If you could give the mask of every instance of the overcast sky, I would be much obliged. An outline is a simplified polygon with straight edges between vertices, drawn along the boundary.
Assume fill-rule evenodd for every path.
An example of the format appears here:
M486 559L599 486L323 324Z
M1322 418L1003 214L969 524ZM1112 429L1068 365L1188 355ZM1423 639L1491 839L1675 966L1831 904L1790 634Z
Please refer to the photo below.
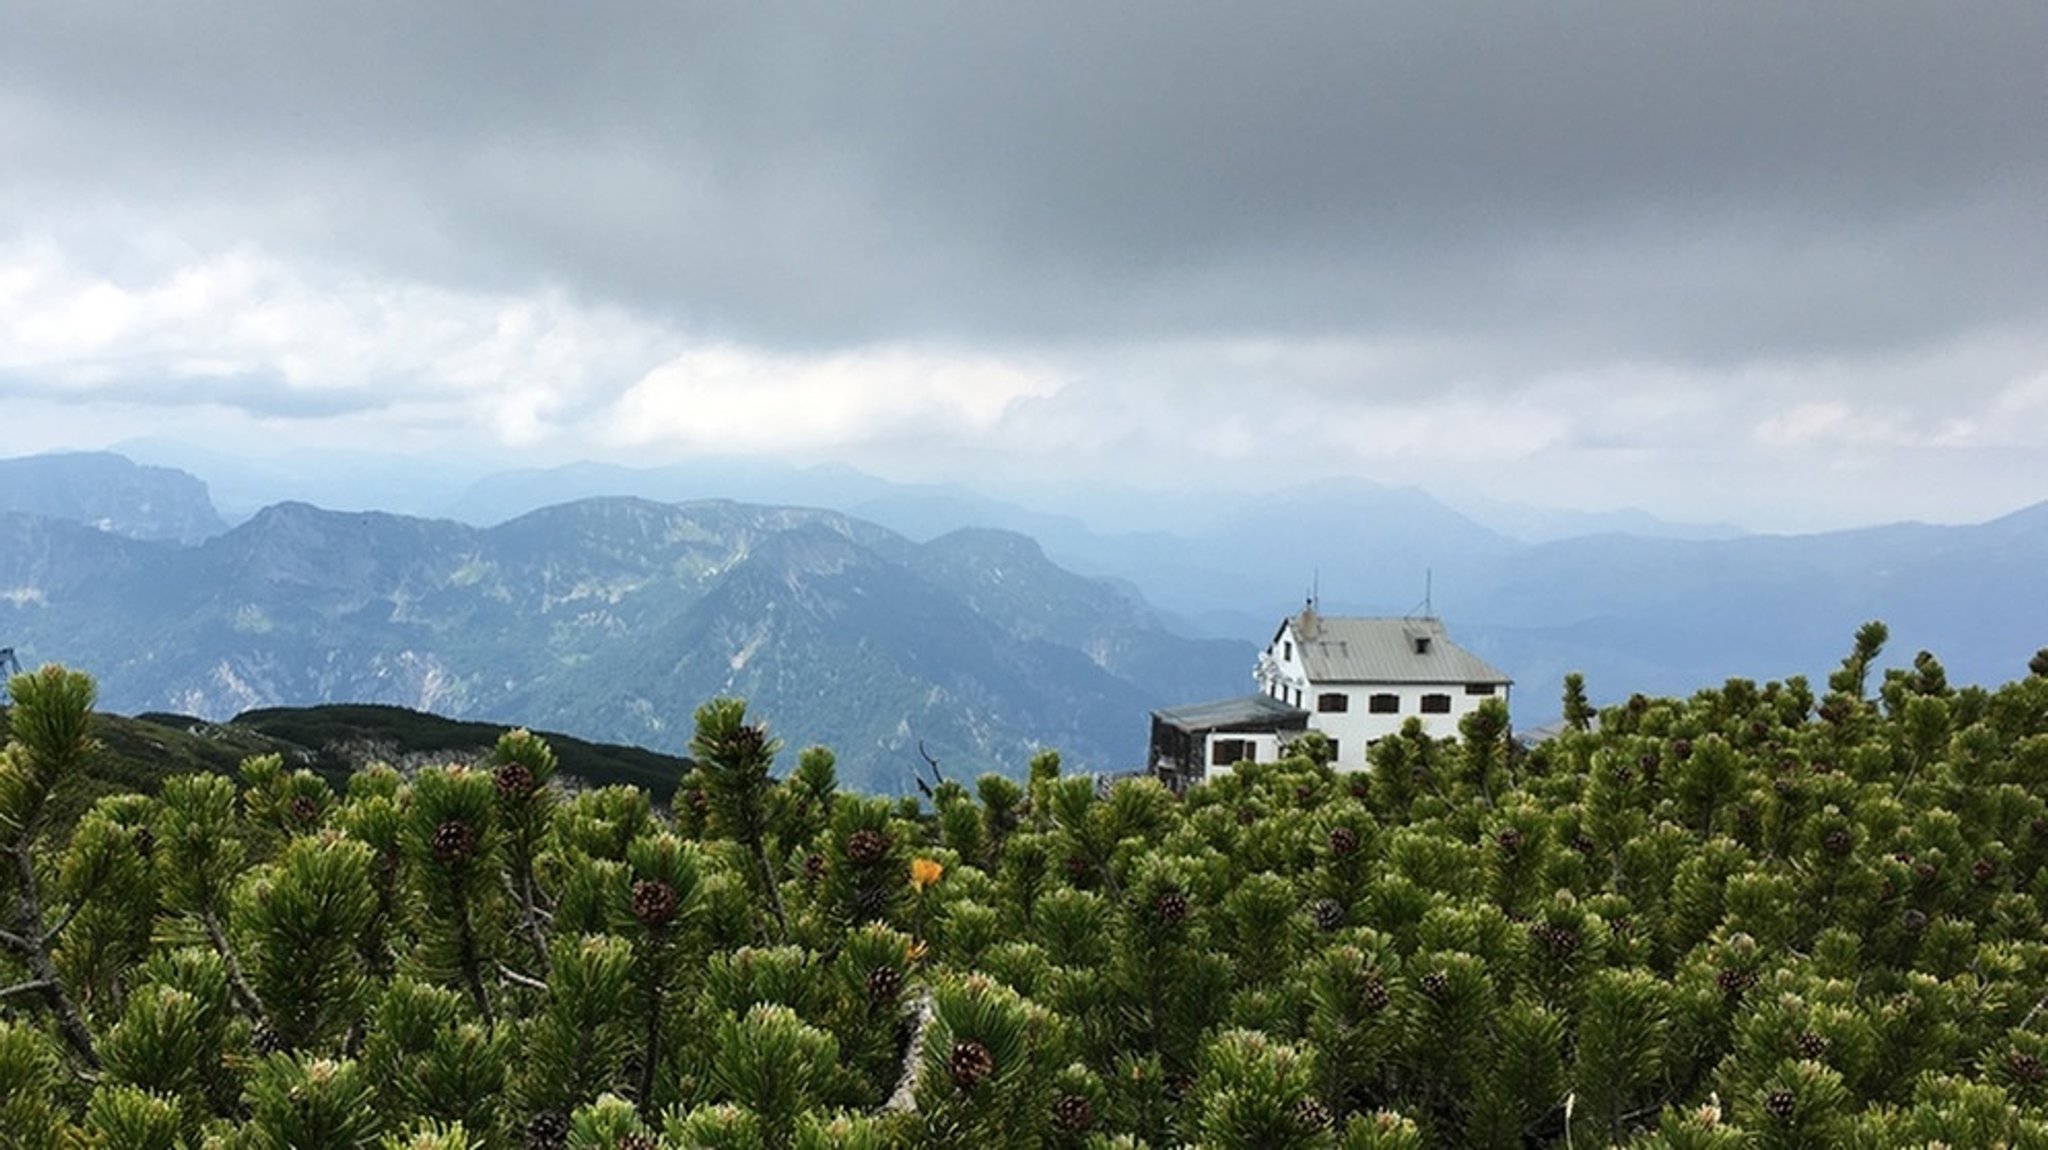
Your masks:
M1272 3L748 4L476 2L170 3L12 0L0 51L0 455L172 435L231 450L337 445L421 453L500 449L515 464L591 457L644 464L732 451L847 462L896 478L961 479L986 487L1044 478L1259 487L1334 475L1785 530L1898 519L1977 520L2048 498L2048 6L2041 3Z

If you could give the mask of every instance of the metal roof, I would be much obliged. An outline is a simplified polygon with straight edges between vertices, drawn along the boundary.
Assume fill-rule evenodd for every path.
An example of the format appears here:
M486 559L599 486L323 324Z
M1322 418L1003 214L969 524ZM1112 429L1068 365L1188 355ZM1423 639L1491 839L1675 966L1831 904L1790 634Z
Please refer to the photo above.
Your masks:
M1174 707L1153 712L1154 718L1171 726L1190 732L1240 729L1250 727L1265 729L1304 729L1309 716L1307 712L1261 694L1255 694Z
M1441 620L1431 617L1397 618L1324 617L1306 613L1288 621L1311 683L1511 683L1508 675L1450 641Z

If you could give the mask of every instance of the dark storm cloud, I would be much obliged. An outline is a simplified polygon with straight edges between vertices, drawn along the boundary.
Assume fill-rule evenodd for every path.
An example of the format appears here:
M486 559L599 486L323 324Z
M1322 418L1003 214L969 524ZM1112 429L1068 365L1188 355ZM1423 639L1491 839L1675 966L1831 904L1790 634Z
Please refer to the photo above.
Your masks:
M1665 358L1708 364L1925 345L2043 319L2048 102L2048 7L2033 3L1441 5L1080 4L876 6L561 4L96 5L17 5L0 40L0 143L22 161L0 176L0 197L37 214L96 204L182 213L184 223L385 274L504 291L545 284L785 348L924 336L1023 346L1238 333L1479 341L1501 366Z

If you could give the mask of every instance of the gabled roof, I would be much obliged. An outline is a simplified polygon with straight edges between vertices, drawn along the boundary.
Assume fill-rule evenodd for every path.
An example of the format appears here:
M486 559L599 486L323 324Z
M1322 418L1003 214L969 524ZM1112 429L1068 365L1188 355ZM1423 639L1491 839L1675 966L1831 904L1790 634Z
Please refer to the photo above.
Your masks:
M1308 712L1288 705L1266 695L1255 694L1186 705L1152 712L1155 720L1187 732L1294 729L1304 729L1309 717Z
M1498 669L1450 641L1441 621L1433 617L1391 618L1326 617L1306 612L1283 623L1283 631L1291 627L1307 677L1313 682L1348 683L1412 683L1431 684L1476 683L1508 684L1512 681Z

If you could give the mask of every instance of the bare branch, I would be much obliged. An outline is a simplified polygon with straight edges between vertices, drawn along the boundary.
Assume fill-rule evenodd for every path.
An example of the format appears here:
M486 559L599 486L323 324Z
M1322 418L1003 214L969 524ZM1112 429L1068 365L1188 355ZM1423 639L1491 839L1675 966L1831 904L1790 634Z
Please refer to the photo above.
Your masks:
M36 979L0 988L0 1000L19 994L33 993L45 990L51 985L47 980Z
M937 1020L934 996L928 987L920 987L911 1005L912 1025L897 1086L881 1109L890 1112L915 1112L917 1108L915 1095L919 1084L923 1062L922 1051L928 1029Z
M40 944L46 948L55 946L58 939L84 908L87 902L83 899L78 899L73 901L61 919L44 933Z
M497 966L500 977L512 983L526 988L545 992L549 989L548 984L541 980L525 974L500 961Z

